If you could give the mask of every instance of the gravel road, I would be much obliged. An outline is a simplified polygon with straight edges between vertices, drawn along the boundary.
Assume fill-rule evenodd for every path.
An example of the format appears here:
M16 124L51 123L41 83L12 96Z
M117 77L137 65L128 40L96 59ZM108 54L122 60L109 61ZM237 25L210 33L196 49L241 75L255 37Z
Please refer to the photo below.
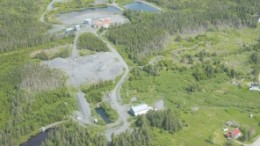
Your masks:
M256 141L251 144L250 146L260 146L260 136Z
M129 72L129 68L125 61L123 60L122 56L118 53L114 47L110 45L107 41L103 40L107 45L109 48L116 56L123 65L125 70L123 75L119 81L116 85L116 86L111 93L109 97L112 108L114 108L117 112L119 116L119 118L115 123L108 125L107 124L107 128L105 132L107 138L110 143L112 139L112 134L119 134L125 131L130 127L130 123L127 120L129 116L128 112L129 108L129 106L120 104L120 98L121 100L120 91L122 85L127 78ZM122 126L121 124L122 122Z
M52 10L53 10L53 4L56 2L63 2L66 0L52 0L47 7L43 14L42 14L40 18L40 22L41 22L46 24L50 24L46 22L45 19L45 15ZM49 25L52 25L52 29L48 30L48 33L51 34L61 30L65 29L65 26L61 25L57 25L51 24Z
M85 94L83 92L79 91L76 96L78 101L79 108L81 112L82 113L78 115L79 120L83 123L86 124L90 124L91 122L91 111L88 101L87 103L85 96L84 98Z
M77 40L81 33L88 32L93 32L96 36L96 29L83 28L75 35L72 53L70 57L66 58L56 58L42 63L51 67L63 70L68 76L68 85L73 86L79 88L81 84L96 82L103 80L114 80L118 76L124 72L121 78L114 88L109 96L109 100L112 107L118 112L119 118L115 123L107 124L105 132L108 141L111 141L112 134L118 134L123 132L129 128L131 124L127 121L129 114L128 116L128 111L129 105L120 105L120 90L124 82L127 78L129 71L128 65L125 62L120 54L106 41L100 38L105 42L109 48L111 52L102 52L87 56L79 56L77 48ZM64 23L62 26L58 26L57 28L63 28L69 26L69 25L82 24L82 21L86 18L95 18L110 17L114 22L118 22L123 23L127 20L120 14L112 12L102 11L98 11L94 10L95 11L72 12L64 15L60 15L59 19ZM80 111L78 115L78 120L82 123L87 124L91 123L91 110L89 104L86 100L83 93L79 90L76 96L78 103ZM52 10L53 3L62 0L53 0L49 5L44 13L40 19L43 23L46 23L44 19L45 14Z

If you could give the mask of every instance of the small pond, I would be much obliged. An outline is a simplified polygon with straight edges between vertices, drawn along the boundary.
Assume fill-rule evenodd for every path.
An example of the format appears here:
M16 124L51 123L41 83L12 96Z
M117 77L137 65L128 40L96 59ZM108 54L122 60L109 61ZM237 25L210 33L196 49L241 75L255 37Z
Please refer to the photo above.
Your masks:
M124 6L126 9L138 11L153 12L159 11L158 9L154 7L149 5L142 2L132 2L134 3L130 3Z
M84 10L68 12L59 14L56 15L57 19L66 25L72 25L79 24L83 23L84 20L88 18L93 20L101 18L110 17L113 21L114 22L124 22L125 20L125 18L120 14L124 13L119 9L115 7L111 6L107 6L109 7L91 8L89 8Z
M121 10L113 6L109 6L107 7L93 8L89 8L82 10L69 12L58 14L57 16L62 18L65 17L67 18L74 17L81 15L88 14L96 15L101 14L121 14L122 12Z
M48 133L51 131L47 130L44 132L42 132L36 135L31 137L28 141L22 144L19 145L21 146L40 146L44 140L48 137Z
M96 108L95 110L102 118L105 122L107 124L111 123L111 122L104 109L100 107L101 108Z

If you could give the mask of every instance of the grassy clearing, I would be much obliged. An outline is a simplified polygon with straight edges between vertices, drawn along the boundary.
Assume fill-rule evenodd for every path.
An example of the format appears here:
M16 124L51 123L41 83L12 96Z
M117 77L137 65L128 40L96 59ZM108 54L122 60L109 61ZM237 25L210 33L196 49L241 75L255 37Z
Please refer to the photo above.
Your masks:
M253 65L250 61L250 55L254 52L248 51L240 51L245 46L249 46L255 43L260 36L260 28L253 29L248 28L237 30L231 29L213 32L209 32L191 37L183 36L177 41L175 40L177 36L172 36L169 41L163 52L159 54L160 57L155 56L150 58L152 64L160 64L160 60L170 62L170 67L162 67L157 75L152 75L131 63L134 69L130 72L129 79L123 86L121 92L124 103L130 103L132 97L137 97L137 103L145 102L152 105L156 100L163 99L167 107L172 109L181 114L181 118L187 125L183 130L174 135L163 132L155 128L152 129L155 140L161 145L175 145L182 146L197 145L204 146L211 145L220 146L226 143L222 130L223 125L226 121L233 120L237 121L242 127L255 127L256 131L255 135L247 142L250 143L253 138L260 134L259 120L260 116L259 103L260 92L252 92L248 90L248 83L252 81L251 73ZM223 72L218 72L211 78L204 80L197 81L193 75L197 68L206 63L216 61L230 69L233 69L240 74L236 78L232 78ZM199 107L198 112L192 112L192 107ZM250 113L255 114L254 118L249 118ZM203 52L204 56L200 58L200 52ZM187 91L192 87L192 92ZM192 61L188 60L192 57Z
M79 50L80 57L81 56L85 56L95 54L96 52L85 49L83 49Z
M68 45L60 46L52 48L51 48L40 50L35 51L30 54L31 57L34 58L42 60L48 60L53 59L58 57L65 58L69 57L71 54L73 45L71 44Z
M184 128L184 129L172 137L175 141L174 140L173 145L199 145L203 146L212 145L220 145L218 146L224 145L225 141L226 141L223 135L222 129L225 122L230 120L234 120L243 125L257 126L257 134L259 134L260 127L255 124L259 121L259 116L258 116L254 118L249 118L249 116L247 113L243 113L239 112L236 108L231 108L227 110L216 107L202 107L196 112L190 112L183 114L182 115L183 120L185 120L188 124L189 122L188 127ZM210 136L213 137L213 144L208 143L207 140Z
M221 31L217 31L209 32L191 37L187 37L187 35L183 36L180 36L179 41L175 41L178 36L173 36L171 37L163 55L168 58L172 59L174 63L179 64L181 64L181 59L185 56L190 55L194 55L199 52L203 51L210 54L216 54L216 57L223 56L225 56L223 61L222 59L221 62L234 61L229 58L233 56L231 55L242 55L242 58L244 54L236 54L243 46L247 46L256 42L256 41L260 36L259 37L260 30L260 26L255 29L245 28L240 30L230 29ZM211 55L208 59L212 59ZM245 57L240 59L245 60ZM234 67L238 67L239 66L234 66ZM240 69L243 70L245 69Z
M133 0L112 0L117 3L121 6L123 6L129 3L133 2Z

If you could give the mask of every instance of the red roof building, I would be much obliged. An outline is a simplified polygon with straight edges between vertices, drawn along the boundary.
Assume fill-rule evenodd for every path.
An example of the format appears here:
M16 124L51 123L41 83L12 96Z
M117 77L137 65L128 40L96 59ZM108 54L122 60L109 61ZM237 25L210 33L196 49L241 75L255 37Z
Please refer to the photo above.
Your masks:
M231 137L236 139L237 138L241 136L241 132L239 128L235 129L231 132Z
M236 139L241 136L241 132L239 128L237 128L233 130L226 133L225 136L227 138L235 138Z

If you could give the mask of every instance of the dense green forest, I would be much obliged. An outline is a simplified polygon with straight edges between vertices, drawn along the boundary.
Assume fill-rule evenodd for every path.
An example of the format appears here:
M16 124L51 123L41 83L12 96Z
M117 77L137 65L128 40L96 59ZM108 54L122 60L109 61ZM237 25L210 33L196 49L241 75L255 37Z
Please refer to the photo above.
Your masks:
M65 146L79 146L83 145L92 146L107 146L107 141L104 135L99 134L95 129L83 128L79 125L74 123L69 123L65 125L62 125L61 127L51 130L48 134L48 138L43 142L42 146L52 146L50 145L56 146L60 145Z
M30 136L39 132L40 127L59 121L67 119L71 111L75 109L75 99L71 97L69 90L65 85L66 78L63 72L49 68L49 67L42 65L36 60L31 59L30 55L31 51L54 47L61 44L65 44L70 41L68 38L57 40L52 37L45 35L46 31L49 27L39 21L40 16L43 12L49 2L48 0L21 0L17 1L13 0L1 0L0 5L1 16L0 28L0 69L1 67L0 76L0 127L0 145L4 146L17 145L25 141ZM59 54L61 57L63 54Z
M112 144L114 146L141 146L139 145L146 146L157 145L158 143L157 142L152 139L154 139L154 135L151 131L152 127L156 127L160 129L165 130L170 133L173 134L178 131L182 129L182 125L178 116L171 110L164 110L162 111L149 111L147 115L143 116L138 116L138 117L135 123L136 127L132 132L128 131L127 131L122 134L113 137Z
M5 96L3 96L2 100L5 100L2 107L7 109L6 113L2 111L1 115L2 114L6 114L9 116L3 116L3 121L1 121L1 128L4 132L0 136L1 145L17 145L18 140L22 140L22 137L27 135L35 131L38 131L40 127L48 124L66 119L67 115L75 108L74 102L74 98L71 98L67 88L64 86L65 78L62 72L55 70L49 69L48 67L40 65L36 63L27 63L24 65L22 65L11 70L9 70L9 74L5 75L5 79L2 79L2 73L1 76L1 94ZM69 105L64 106L66 102Z
M111 145L114 146L138 146L142 145L145 146L156 145L156 142L153 141L153 135L150 131L151 127L157 127L160 129L166 130L173 134L181 129L181 124L179 119L173 111L169 110L157 112L150 112L145 116L139 116L135 123L136 127L132 132L128 131L116 136L114 136ZM102 146L106 146L107 144L106 138L98 133L97 127L87 128L83 128L79 125L74 123L69 123L49 131L47 139L43 142L42 146L57 145L89 145Z
M39 21L40 16L43 12L45 8L49 1L47 0L36 0L38 1L32 0L1 0L0 3L1 7L0 12L0 18L2 21L0 23L0 52L4 52L18 49L31 47L39 44L43 44L53 40L54 37L49 36L44 34L49 27Z
M154 2L166 7L174 7L163 12L154 14L129 11L127 11L123 14L132 22L113 28L108 34L108 39L115 44L122 45L129 58L134 60L139 63L144 63L145 57L155 53L163 47L166 41L168 36L177 33L187 33L216 30L216 29L232 27L238 28L245 27L256 27L259 11L259 4L258 0L240 1L228 1L224 0L218 1L213 0L205 1L186 1L178 0L176 1L156 1ZM171 5L167 4L171 2Z
M90 33L86 33L82 34L79 38L78 47L80 49L87 49L93 51L99 52L103 51L104 52L109 50L105 43L96 36L94 34Z

